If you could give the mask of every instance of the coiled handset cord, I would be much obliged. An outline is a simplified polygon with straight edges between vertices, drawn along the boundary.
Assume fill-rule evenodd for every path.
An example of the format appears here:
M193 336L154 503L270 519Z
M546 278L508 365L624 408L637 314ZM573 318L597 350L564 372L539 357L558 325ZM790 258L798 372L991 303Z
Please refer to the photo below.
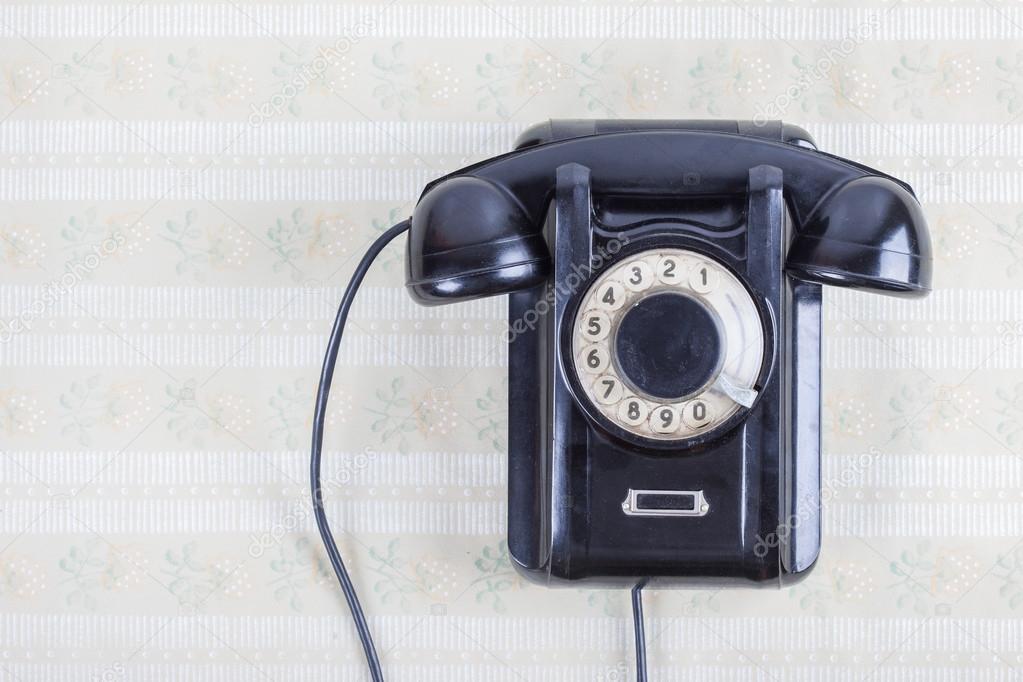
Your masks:
M352 615L364 652L373 682L384 682L383 673L370 630L353 584L341 557L328 523L322 502L321 471L322 446L326 412L332 380L344 327L356 294L368 270L381 251L394 239L409 229L411 222L407 220L388 229L373 242L357 266L342 297L328 343L318 387L313 420L310 471L312 506L319 533ZM647 581L643 580L632 589L632 599L636 646L637 682L647 682L646 659L641 590Z
M346 321L356 293L373 261L392 240L409 229L411 223L407 220L388 229L373 242L356 268L343 295L329 339L321 373L316 400L312 431L310 471L312 506L318 530L350 610L364 651L373 682L384 682L383 674L370 630L353 584L343 562L329 526L323 506L320 471L325 418L333 374Z

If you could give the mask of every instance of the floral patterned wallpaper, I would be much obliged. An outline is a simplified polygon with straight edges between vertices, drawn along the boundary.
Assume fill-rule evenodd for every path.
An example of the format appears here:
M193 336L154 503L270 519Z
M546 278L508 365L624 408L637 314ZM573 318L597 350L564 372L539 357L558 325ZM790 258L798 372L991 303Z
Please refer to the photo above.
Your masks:
M936 291L928 300L908 302L831 290L826 294L824 551L812 576L789 590L653 590L646 597L652 679L1014 679L1023 661L1023 121L1023 5L983 0L870 0L866 2L683 0L540 2L394 0L362 5L295 2L6 2L0 10L0 680L364 679L361 653L312 524L304 490L311 407L323 346L342 287L369 240L408 214L425 181L506 149L526 125L551 117L781 118L807 127L823 147L911 181L925 205L936 247ZM631 620L624 592L528 586L513 572L505 544L506 371L502 299L436 309L417 309L403 292L402 244L395 244L375 266L353 314L331 403L325 467L328 506L393 680L632 680Z

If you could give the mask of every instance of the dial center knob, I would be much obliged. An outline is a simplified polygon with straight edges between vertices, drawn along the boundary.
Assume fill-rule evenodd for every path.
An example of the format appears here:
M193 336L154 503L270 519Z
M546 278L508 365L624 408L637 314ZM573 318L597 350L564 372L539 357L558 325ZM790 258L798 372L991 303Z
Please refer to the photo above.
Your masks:
M614 346L617 363L626 380L641 392L658 399L675 400L697 392L706 386L719 372L722 364L723 338L716 316L703 303L688 295L672 292L661 292L644 297L624 314L615 335Z

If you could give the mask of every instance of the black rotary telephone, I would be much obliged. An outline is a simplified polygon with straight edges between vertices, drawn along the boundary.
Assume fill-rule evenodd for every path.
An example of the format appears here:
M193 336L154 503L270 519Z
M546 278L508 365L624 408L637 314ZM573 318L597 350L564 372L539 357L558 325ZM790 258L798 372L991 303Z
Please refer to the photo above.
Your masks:
M908 184L854 162L820 152L805 130L778 122L704 121L551 121L524 132L513 152L456 171L427 185L410 219L382 236L360 264L340 308L325 366L314 426L313 494L320 530L357 622L375 679L383 678L355 593L329 532L319 499L319 458L323 414L338 343L352 298L369 264L386 242L408 229L407 289L416 301L429 306L509 293L509 381L508 544L515 568L534 582L633 586L641 680L645 677L639 590L646 584L785 585L810 571L820 549L820 441L821 285L828 284L909 297L925 296L931 285L931 246L921 208Z

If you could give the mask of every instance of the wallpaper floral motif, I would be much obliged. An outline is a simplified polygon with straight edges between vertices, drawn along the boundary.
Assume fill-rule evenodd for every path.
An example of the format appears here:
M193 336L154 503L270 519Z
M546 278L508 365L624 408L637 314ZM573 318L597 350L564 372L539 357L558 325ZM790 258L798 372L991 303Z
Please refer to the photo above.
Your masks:
M360 652L310 517L305 470L313 395L326 335L343 286L368 241L409 212L425 181L507 149L525 126L550 117L781 118L808 128L823 149L876 166L913 182L929 219L936 248L936 290L928 300L910 302L831 290L825 295L825 547L813 575L790 590L653 590L646 596L652 680L1014 679L1023 660L1023 11L1013 2L922 0L735 2L727 0L539 2L394 0L365 5L292 2L51 2L0 4L0 678L16 680L139 680L364 679ZM328 414L326 501L393 680L625 680L633 678L629 604L623 592L533 587L513 572L504 539L507 408L502 299L434 309L417 308L403 291L402 244L394 244L377 263L355 308Z

